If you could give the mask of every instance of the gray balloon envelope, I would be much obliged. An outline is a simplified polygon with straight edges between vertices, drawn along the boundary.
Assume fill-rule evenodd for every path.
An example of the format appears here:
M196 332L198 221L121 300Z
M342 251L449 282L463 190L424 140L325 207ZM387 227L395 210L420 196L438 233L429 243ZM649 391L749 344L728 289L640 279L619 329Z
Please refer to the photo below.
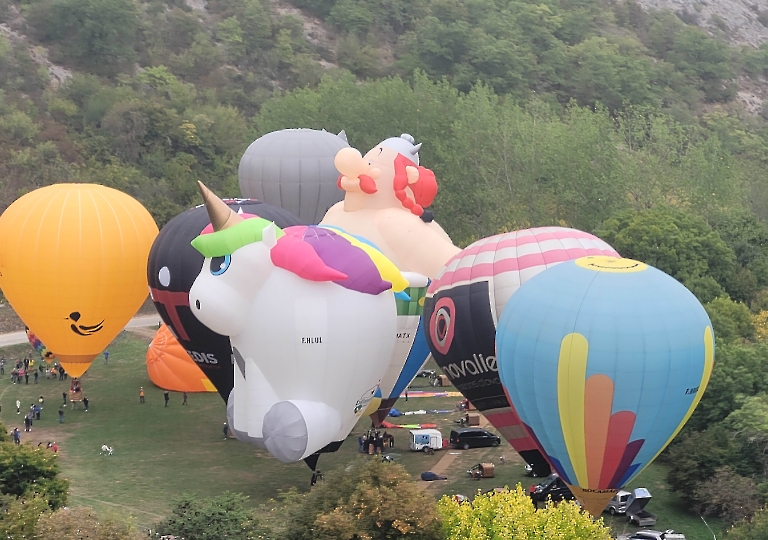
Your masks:
M266 134L255 141L248 147L241 159L238 174L242 197L255 198L280 207L298 216L305 223L318 224L329 208L344 198L344 191L337 187L338 172L334 165L334 157L339 150L349 146L343 131L338 136L328 132L309 129L287 129Z

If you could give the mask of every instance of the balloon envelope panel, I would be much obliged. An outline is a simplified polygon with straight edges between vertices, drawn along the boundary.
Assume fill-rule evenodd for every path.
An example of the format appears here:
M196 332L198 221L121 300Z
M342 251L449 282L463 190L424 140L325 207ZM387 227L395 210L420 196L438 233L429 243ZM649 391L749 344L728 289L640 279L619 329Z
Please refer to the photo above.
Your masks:
M592 254L618 255L609 245L591 234L563 227L541 227L502 234L480 240L470 245L450 260L429 287L423 316L427 329L427 342L435 360L456 387L500 432L534 469L538 476L549 475L549 465L538 449L538 445L525 430L503 389L496 364L496 325L503 308L522 283L548 268L568 260Z
M339 150L348 146L346 138L323 131L308 129L287 129L266 134L252 143L241 158L238 174L241 193L244 197L256 198L285 209L296 215L305 223L318 223L332 205L344 199L344 192L337 187L338 172L334 165L334 157Z
M73 376L81 376L95 357L111 342L140 307L146 295L146 259L158 229L148 211L136 200L120 191L94 184L55 184L28 193L9 206L0 219L0 286L16 312Z
M219 392L223 399L227 400L234 384L234 377L231 360L231 347L229 338L213 332L195 318L189 308L189 291L203 264L204 257L189 244L211 222L204 206L198 206L175 217L163 228L152 246L146 271L152 298L160 316ZM286 210L252 199L225 200L232 209L248 214L257 215L271 221L282 227L301 224L299 219Z
M158 330L148 348L146 357L147 371L153 383L162 389L178 392L216 392L216 389L194 361L173 335L167 325L163 324Z
M530 428L559 474L568 483L593 494L622 488L661 452L687 421L709 382L714 356L714 340L708 315L694 296L683 286L665 273L637 261L604 257L587 257L553 267L530 280L514 294L504 309L497 332L500 376L522 421Z

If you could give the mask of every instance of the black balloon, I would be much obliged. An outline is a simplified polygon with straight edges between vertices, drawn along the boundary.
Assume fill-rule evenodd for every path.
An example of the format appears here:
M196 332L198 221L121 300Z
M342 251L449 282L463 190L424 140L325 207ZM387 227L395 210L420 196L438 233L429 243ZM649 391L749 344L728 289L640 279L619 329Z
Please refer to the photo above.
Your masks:
M453 384L499 431L532 468L535 476L548 476L551 472L549 463L538 448L538 444L527 434L517 414L512 408L499 377L495 351L496 329L492 314L488 281L479 281L472 283L455 285L434 294L428 294L425 300L423 319L428 325L427 342L434 359Z
M159 314L188 353L209 379L226 403L234 384L230 338L216 333L207 328L194 317L189 307L189 291L202 266L204 257L189 244L210 222L206 209L201 205L177 216L165 225L153 243L149 257L147 271L151 297ZM252 214L271 221L281 228L302 224L298 217L283 209L254 199L224 199L226 203L237 212Z

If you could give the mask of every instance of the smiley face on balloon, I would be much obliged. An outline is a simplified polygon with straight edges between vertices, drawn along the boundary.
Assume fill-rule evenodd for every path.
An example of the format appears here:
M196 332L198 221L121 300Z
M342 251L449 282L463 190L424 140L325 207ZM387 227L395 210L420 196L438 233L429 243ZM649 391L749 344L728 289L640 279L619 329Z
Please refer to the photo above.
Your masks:
M98 323L91 326L81 325L77 324L81 318L81 314L76 311L69 314L68 320L69 319L75 322L70 325L70 329L76 334L85 337L90 336L102 330L105 319L103 319Z

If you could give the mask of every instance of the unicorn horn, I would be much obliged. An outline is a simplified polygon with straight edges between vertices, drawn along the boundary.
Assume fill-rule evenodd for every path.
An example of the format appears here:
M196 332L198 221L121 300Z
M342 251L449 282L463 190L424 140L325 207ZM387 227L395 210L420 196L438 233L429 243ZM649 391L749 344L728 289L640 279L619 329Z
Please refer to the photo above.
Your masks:
M244 220L245 219L229 207L210 190L202 182L198 181L198 185L201 193L210 219L215 232L226 229Z

